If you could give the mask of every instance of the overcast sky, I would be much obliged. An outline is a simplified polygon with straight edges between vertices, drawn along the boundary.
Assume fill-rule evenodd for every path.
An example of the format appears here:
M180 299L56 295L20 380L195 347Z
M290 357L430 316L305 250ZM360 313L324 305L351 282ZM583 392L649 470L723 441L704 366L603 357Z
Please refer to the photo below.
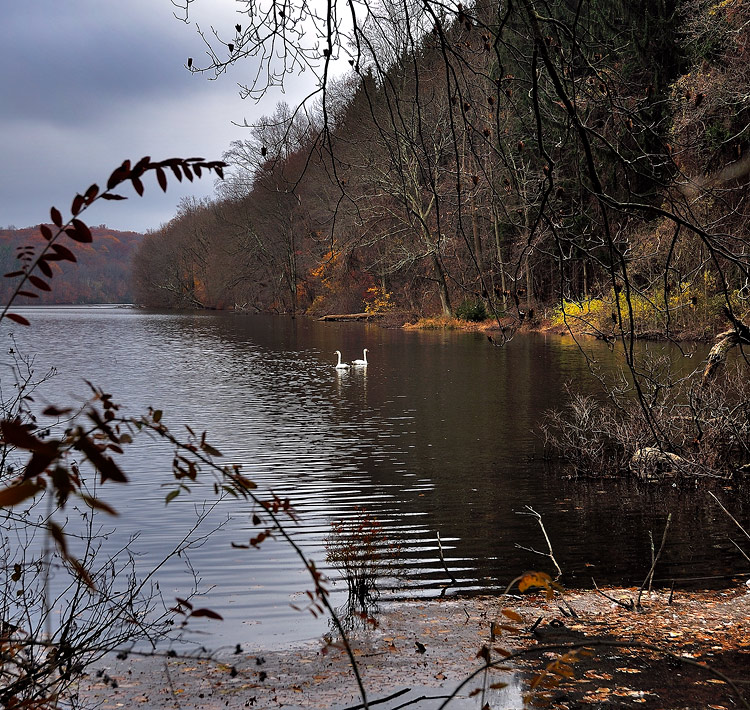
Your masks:
M253 67L239 66L214 82L188 72L184 65L189 55L199 60L204 50L193 23L188 25L175 20L171 0L7 0L0 11L0 227L28 227L49 220L49 207L54 204L66 213L75 194L94 182L104 184L111 171L125 159L201 156L218 160L233 140L247 136L247 130L231 124L272 113L277 100L294 101L294 94L272 94L259 104L239 98L237 84L246 82ZM105 223L113 229L143 231L156 228L173 216L180 197L189 194L203 196L213 194L212 177L184 187L173 181L165 195L151 179L142 198L130 192L128 201L99 203L84 218L91 225ZM235 14L235 0L205 0L197 5L194 17L206 30L209 22L228 29L244 18Z

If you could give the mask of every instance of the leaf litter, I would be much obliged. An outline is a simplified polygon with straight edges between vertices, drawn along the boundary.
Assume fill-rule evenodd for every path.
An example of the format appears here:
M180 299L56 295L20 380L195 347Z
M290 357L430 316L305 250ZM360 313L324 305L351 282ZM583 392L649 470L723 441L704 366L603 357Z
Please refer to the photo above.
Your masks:
M378 628L356 632L350 640L371 701L408 689L391 702L378 705L379 710L394 708L422 696L443 698L483 662L484 648L495 662L507 653L542 646L601 641L591 655L560 664L565 648L523 656L508 663L515 671L492 671L485 682L480 675L468 684L449 708L521 708L530 685L539 681L538 697L526 697L554 710L589 707L718 710L742 707L728 683L702 668L680 662L680 657L705 663L737 682L746 695L750 695L750 593L744 585L728 590L676 593L670 605L669 590L643 595L641 609L631 611L592 590L565 592L565 614L558 596L551 599L542 594L507 597L454 598L394 603L383 607ZM344 650L317 641L280 651L263 651L216 659L136 657L107 661L106 673L118 681L118 688L106 687L93 671L81 685L81 698L107 710L135 706L212 710L227 707L342 708L361 703ZM650 644L674 655L666 655L639 648L607 647L608 642ZM626 600L637 596L637 589L606 589L607 596ZM438 707L442 699L413 703L415 708ZM535 682L545 667L554 669ZM478 686L482 693L468 697Z

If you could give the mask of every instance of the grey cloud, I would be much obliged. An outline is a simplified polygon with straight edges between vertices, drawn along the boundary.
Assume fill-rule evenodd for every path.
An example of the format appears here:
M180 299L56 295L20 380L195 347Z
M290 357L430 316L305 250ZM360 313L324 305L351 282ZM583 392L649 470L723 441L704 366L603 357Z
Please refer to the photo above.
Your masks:
M232 140L245 136L244 131L231 126L231 121L267 112L269 108L241 102L231 76L214 82L189 74L182 65L188 55L199 56L201 45L194 28L173 20L169 0L65 0L37 0L27 3L9 3L4 7L0 43L0 61L5 69L0 76L0 154L0 225L28 226L46 220L52 203L66 210L74 194L96 180L101 183L123 158L189 156L198 154L218 159ZM144 230L169 220L181 195L204 196L212 192L212 182L205 180L188 185L173 185L166 196L153 184L144 197L109 205L87 217L94 223L104 222L115 228ZM222 17L228 18L226 0ZM238 68L237 75L250 68Z

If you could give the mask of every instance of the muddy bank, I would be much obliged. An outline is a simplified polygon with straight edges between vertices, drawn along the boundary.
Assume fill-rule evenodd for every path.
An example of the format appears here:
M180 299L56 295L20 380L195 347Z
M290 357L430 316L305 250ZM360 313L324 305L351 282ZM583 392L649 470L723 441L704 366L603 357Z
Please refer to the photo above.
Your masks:
M515 670L494 670L487 678L482 673L463 687L449 707L520 708L533 678L560 655L549 646L590 646L593 653L571 660L572 678L565 678L548 670L547 677L562 680L550 689L550 708L711 708L719 710L743 706L728 680L750 699L750 590L741 582L733 590L703 593L676 593L669 604L669 590L644 597L642 611L629 611L620 604L591 591L566 593L564 603L542 597L450 599L401 603L384 608L378 628L357 632L351 641L370 701L394 695L378 709L402 707L437 708L473 670L481 667L480 649L487 647L495 660L504 652L526 650L528 654L507 664ZM203 709L210 710L227 707L349 708L362 702L344 650L317 642L279 652L252 652L232 648L210 659L135 657L99 664L83 682L80 699L105 709L128 707ZM633 590L605 590L610 597L626 603L637 595ZM673 655L615 645L623 643L654 645ZM716 673L699 666L708 663Z

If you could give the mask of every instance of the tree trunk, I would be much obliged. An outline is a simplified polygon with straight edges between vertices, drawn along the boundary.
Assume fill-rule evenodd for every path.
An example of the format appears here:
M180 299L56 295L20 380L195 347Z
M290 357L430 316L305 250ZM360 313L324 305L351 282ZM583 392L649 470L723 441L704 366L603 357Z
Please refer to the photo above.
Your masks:
M432 256L433 265L435 272L439 288L439 293L443 315L446 317L450 317L452 313L451 303L444 270L439 258L437 252L433 251Z
M507 312L507 290L505 274L504 261L503 259L498 217L495 206L493 208L493 225L498 266L500 273L503 309Z

